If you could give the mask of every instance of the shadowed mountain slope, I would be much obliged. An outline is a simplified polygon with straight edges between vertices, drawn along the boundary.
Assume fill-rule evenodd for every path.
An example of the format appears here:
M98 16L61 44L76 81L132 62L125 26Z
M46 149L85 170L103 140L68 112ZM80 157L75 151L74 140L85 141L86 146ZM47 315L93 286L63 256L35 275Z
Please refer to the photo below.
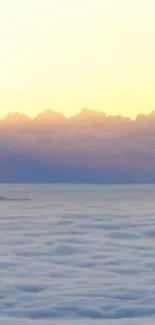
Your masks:
M34 119L30 119L23 115L16 113L7 115L5 119L0 121L0 182L82 182L105 183L123 183L138 182L151 183L155 182L155 111L148 115L140 115L134 120L118 116L107 116L103 113L84 109L76 116L68 119L60 113L55 112L51 110L47 110Z

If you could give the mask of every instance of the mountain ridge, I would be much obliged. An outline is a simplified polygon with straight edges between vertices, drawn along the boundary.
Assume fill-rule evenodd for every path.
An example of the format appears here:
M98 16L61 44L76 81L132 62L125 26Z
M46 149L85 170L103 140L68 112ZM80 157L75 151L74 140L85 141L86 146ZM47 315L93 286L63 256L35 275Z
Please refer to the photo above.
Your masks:
M9 120L22 119L33 121L39 118L43 117L52 117L52 116L57 118L59 117L67 120L71 120L76 118L83 117L87 118L88 117L94 118L98 116L99 118L99 116L103 118L116 118L121 119L134 121L139 120L143 120L147 118L151 118L155 119L155 110L147 114L140 114L142 113L137 114L135 118L131 118L130 116L124 116L120 114L115 114L117 115L112 114L108 114L102 111L93 110L91 109L83 108L80 112L75 115L68 117L64 116L66 115L58 111L56 111L52 109L46 109L38 114L33 118L26 115L27 114L20 113L16 111L12 112L8 112L6 116L5 117L0 119L0 121L5 121Z
M73 118L67 118L62 114L51 110L47 110L40 114L38 119L30 119L26 116L18 113L8 114L6 119L0 121L0 183L37 182L59 182L114 183L155 183L155 111L148 115L138 115L135 121L129 118L118 116L108 116L103 113L84 109L78 115Z

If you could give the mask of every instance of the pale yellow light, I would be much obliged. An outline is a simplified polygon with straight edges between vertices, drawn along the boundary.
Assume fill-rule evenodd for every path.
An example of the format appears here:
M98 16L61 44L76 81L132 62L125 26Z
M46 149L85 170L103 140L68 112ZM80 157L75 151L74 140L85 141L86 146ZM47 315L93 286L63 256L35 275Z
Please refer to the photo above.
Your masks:
M1 43L0 60L0 116L4 116L9 111L18 111L33 116L42 110L49 108L62 112L69 116L75 114L84 107L104 111L110 114L118 114L134 116L139 112L147 113L155 109L155 22L154 18L155 0L62 0L0 0L0 39Z

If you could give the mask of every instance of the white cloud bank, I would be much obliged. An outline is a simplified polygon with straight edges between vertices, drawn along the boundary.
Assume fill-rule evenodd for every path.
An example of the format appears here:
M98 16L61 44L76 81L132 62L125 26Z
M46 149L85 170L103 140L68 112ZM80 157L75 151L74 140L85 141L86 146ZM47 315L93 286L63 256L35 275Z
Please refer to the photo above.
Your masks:
M86 325L109 325L154 324L155 314L155 283L154 279L155 265L155 232L154 209L155 205L153 200L154 186L80 186L69 185L41 186L0 185L0 195L17 198L24 197L30 197L32 201L7 201L1 202L0 211L0 324L5 325L40 325L44 324L63 325L81 324Z

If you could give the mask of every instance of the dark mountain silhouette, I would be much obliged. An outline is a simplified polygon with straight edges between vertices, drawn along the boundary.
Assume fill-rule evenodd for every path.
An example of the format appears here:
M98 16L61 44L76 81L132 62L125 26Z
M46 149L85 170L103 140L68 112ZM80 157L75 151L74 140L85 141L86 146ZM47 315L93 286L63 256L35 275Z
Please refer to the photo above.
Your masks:
M0 182L82 182L105 183L131 183L135 182L146 183L155 183L155 148L154 144L155 134L155 111L148 115L140 115L134 120L120 116L108 116L101 112L83 109L78 115L67 119L63 114L48 110L42 113L35 118L31 119L24 115L18 113L8 114L4 120L0 120Z

